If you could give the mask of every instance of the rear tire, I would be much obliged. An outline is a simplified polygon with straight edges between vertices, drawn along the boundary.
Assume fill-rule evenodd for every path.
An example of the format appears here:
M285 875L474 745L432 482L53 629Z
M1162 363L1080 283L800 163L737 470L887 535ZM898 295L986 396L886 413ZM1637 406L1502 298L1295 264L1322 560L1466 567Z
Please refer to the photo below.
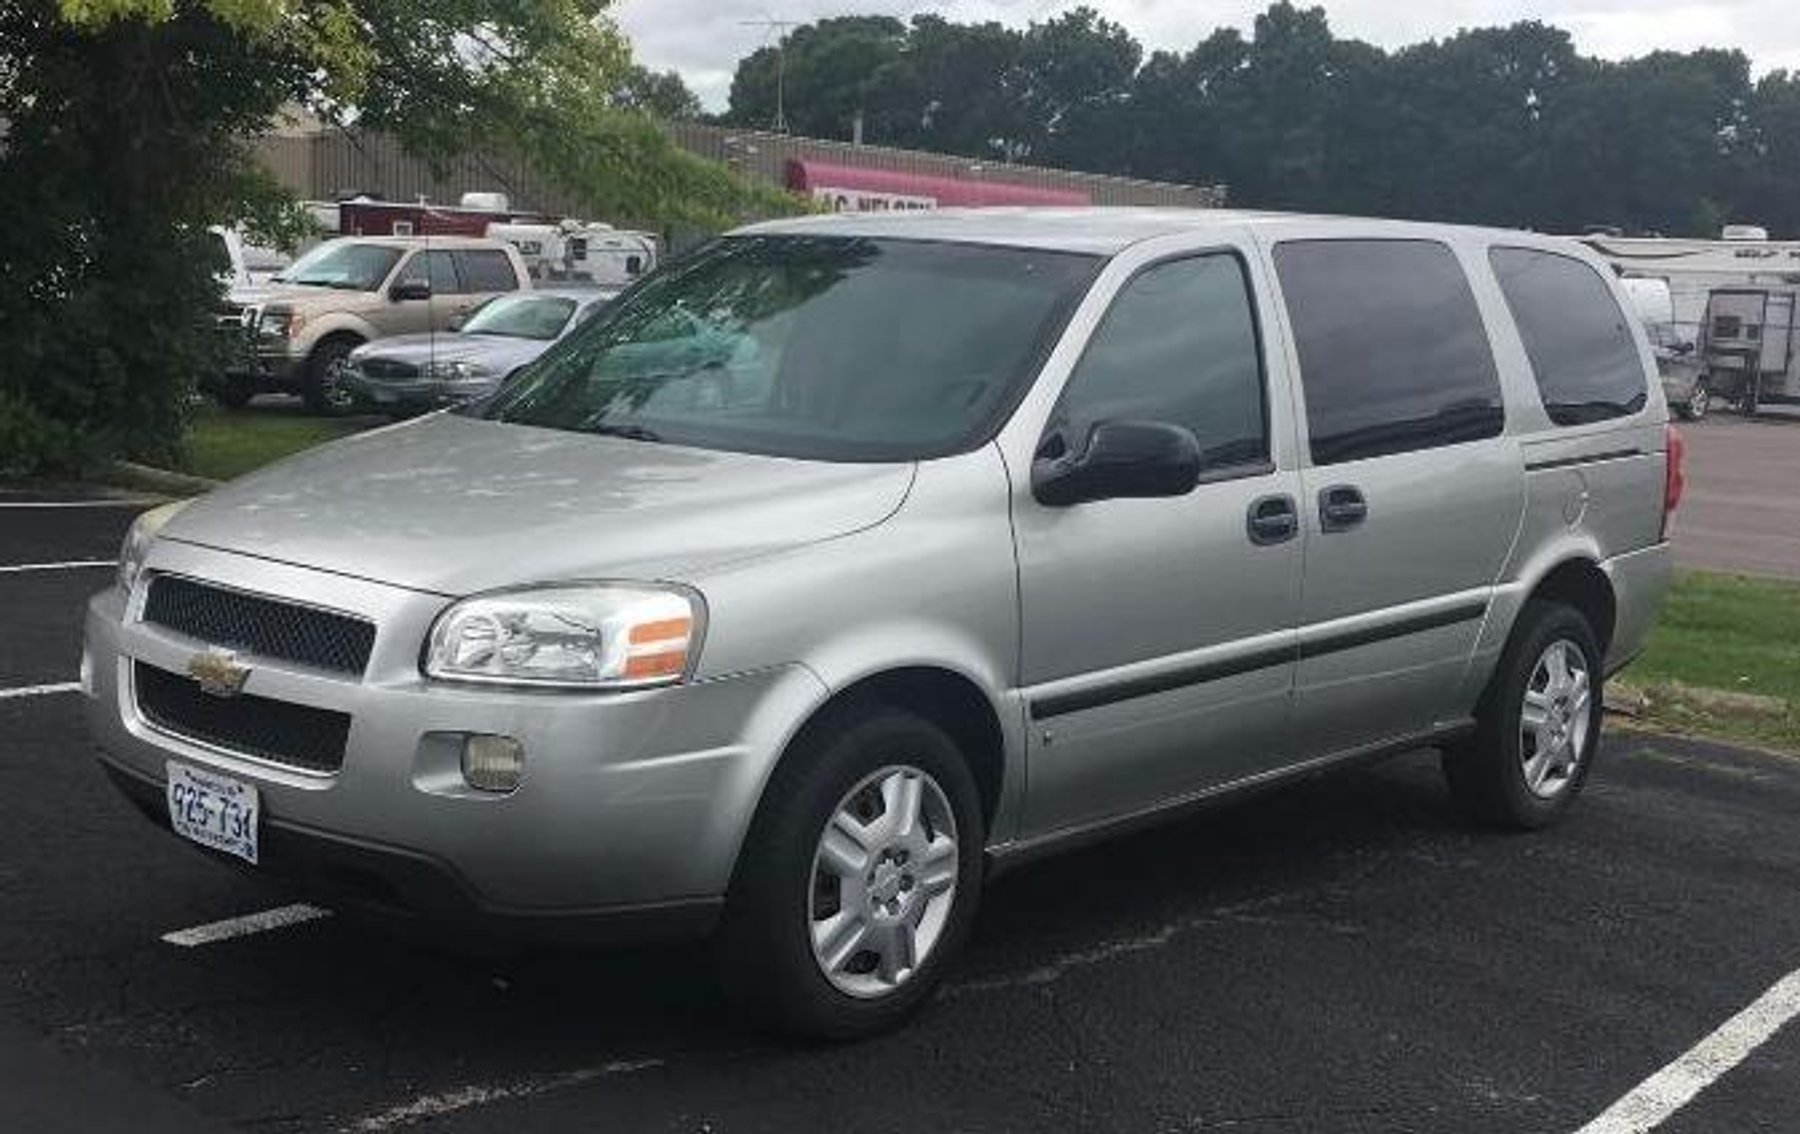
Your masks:
M1476 734L1444 754L1444 769L1453 800L1466 815L1482 825L1517 830L1541 829L1560 820L1582 790L1597 750L1602 725L1602 657L1592 626L1579 611L1563 603L1534 599L1526 602L1478 711Z
M976 784L956 743L933 722L904 710L866 703L841 709L811 726L772 777L744 845L714 947L721 984L730 1000L757 1025L784 1034L813 1039L850 1040L896 1028L930 997L967 937L979 902L985 832Z
M361 345L361 340L349 335L339 335L327 339L317 345L307 360L301 388L302 397L310 412L324 416L338 416L349 412L355 405L355 398L343 383L343 371L351 352Z
M1677 407L1678 416L1687 421L1700 421L1706 417L1710 406L1711 395L1706 376L1702 375L1696 378L1685 402Z

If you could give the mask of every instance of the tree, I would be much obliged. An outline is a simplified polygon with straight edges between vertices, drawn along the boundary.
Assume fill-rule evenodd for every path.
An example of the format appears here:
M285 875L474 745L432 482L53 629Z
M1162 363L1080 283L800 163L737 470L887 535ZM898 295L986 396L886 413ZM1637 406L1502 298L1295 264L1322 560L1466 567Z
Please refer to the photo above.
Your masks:
M913 19L900 54L871 77L867 98L875 108L873 142L1001 161L1024 145L1025 118L1007 85L1017 66L1023 39L1021 33L994 22L967 25L955 24L935 15L919 15Z
M799 28L788 38L789 116L800 131L842 138L860 109L870 142L1191 183L1226 183L1235 202L1254 206L1448 220L1571 232L1599 223L1677 234L1715 235L1721 217L1800 232L1800 77L1777 71L1751 86L1746 57L1737 51L1658 52L1623 63L1579 56L1567 32L1537 21L1473 30L1389 52L1333 33L1323 9L1278 0L1256 18L1251 36L1221 28L1186 52L1160 51L1148 57L1125 30L1084 7L1022 29L917 16L904 28L892 20L857 18ZM774 105L775 53L768 48L741 62L732 100L736 122L766 124Z
M1741 187L1735 205L1724 219L1764 224L1772 229L1792 233L1800 232L1800 195L1794 188L1800 185L1800 74L1777 70L1758 80L1747 109L1748 126L1732 171Z
M700 100L686 85L679 73L672 71L658 72L633 64L614 92L614 103L622 109L635 110L666 121L690 121L702 117L703 109Z
M172 459L181 444L188 390L207 360L218 289L207 225L248 219L268 231L289 228L295 217L247 145L286 104L298 104L331 119L393 132L415 152L438 158L467 148L478 122L481 142L525 158L600 213L718 225L748 211L783 211L788 200L678 150L643 113L619 106L618 93L631 76L629 47L604 17L607 0L0 0L0 207L11 220L0 235L0 474L78 470L118 453L154 460Z
M1142 59L1142 48L1122 26L1103 19L1091 8L1077 7L1047 22L1032 24L1024 35L1019 56L1007 82L1026 130L1020 156L1041 162L1069 162L1104 149L1113 112L1129 99L1132 83Z
M761 48L740 63L732 83L727 121L740 126L767 129L773 127L779 103L791 130L821 138L849 139L859 116L864 116L867 131L875 76L898 59L907 33L906 25L890 17L851 16L828 19L796 29L778 45ZM892 125L884 119L871 125L878 134L888 133Z

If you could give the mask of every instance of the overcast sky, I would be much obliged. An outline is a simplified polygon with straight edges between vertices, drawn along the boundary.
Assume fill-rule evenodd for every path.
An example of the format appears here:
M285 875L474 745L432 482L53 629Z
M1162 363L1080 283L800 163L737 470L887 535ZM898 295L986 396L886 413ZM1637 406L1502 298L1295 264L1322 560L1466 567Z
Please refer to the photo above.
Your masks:
M1412 0L1323 0L1335 34L1390 47L1451 34L1463 27L1495 25L1536 18L1570 30L1582 52L1613 58L1629 57L1659 48L1738 47L1749 55L1759 72L1779 68L1800 70L1800 0ZM724 108L736 60L764 42L770 32L741 22L772 19L804 22L830 15L868 13L904 16L931 10L959 22L994 19L1019 26L1077 5L1078 0L617 0L613 13L634 42L639 60L657 69L677 69L712 110ZM1106 16L1124 25L1148 48L1187 49L1222 24L1249 30L1255 15L1268 7L1268 0L1086 0Z

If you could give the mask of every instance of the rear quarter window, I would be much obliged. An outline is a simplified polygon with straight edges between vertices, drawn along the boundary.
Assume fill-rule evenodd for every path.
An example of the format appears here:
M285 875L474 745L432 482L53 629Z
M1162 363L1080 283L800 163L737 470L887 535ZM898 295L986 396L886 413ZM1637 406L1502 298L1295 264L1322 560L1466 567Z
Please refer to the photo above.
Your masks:
M1544 407L1553 423L1569 426L1633 415L1645 408L1648 396L1646 369L1630 331L1628 320L1603 278L1591 266L1575 258L1546 251L1512 247L1491 248L1489 258L1527 352Z
M1313 463L1325 465L1474 441L1500 435L1505 425L1504 403L1489 339L1463 268L1449 246L1426 240L1294 240L1276 246L1274 257L1298 352Z
M459 254L462 262L462 274L470 292L478 293L514 291L520 287L511 259L504 252L497 250L468 250Z

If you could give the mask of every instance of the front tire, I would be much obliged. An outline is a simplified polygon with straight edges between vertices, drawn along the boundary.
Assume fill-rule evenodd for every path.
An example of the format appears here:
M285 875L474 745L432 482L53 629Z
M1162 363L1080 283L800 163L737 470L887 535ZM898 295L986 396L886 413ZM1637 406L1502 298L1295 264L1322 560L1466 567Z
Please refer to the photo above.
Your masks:
M1535 599L1527 601L1478 712L1476 733L1469 740L1445 753L1444 768L1453 800L1470 818L1485 825L1518 830L1540 829L1559 821L1582 790L1597 749L1603 717L1601 652L1591 625L1578 610L1561 603Z
M951 737L929 720L900 709L868 705L835 713L809 729L772 778L743 849L715 946L721 983L730 999L755 1022L774 1031L807 1038L848 1041L897 1027L930 997L970 931L980 895L984 830L978 792L966 761Z
M307 408L314 413L326 416L338 416L349 412L355 405L355 397L343 381L344 370L350 355L362 342L354 337L340 335L326 340L316 346L307 361L301 392Z

